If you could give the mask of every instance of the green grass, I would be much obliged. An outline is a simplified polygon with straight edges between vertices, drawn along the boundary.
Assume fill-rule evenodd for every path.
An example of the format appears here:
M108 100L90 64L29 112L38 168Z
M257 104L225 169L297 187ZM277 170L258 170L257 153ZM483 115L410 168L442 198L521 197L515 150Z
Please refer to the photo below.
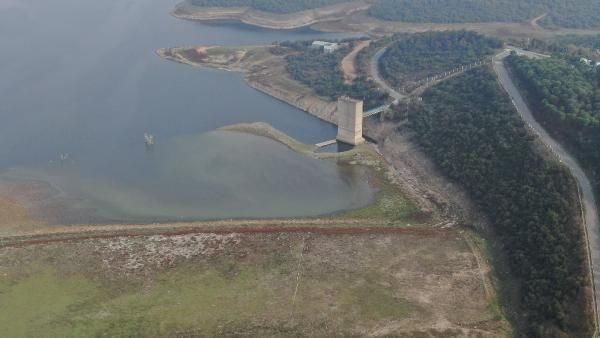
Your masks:
M271 274L258 267L246 267L235 272L234 277L228 276L231 272L209 269L194 273L195 268L179 269L172 273L160 276L157 285L146 291L121 289L119 283L110 286L94 283L82 276L61 276L56 269L47 265L34 267L31 275L11 283L3 280L0 286L0 327L5 328L4 333L9 337L38 336L69 337L102 335L115 336L129 336L136 335L151 336L167 334L182 329L203 327L208 335L216 330L220 320L224 318L241 322L249 320L257 313L265 311L266 302L274 296L269 289L259 287L267 282L263 279Z
M0 280L0 326L5 337L41 336L54 326L53 322L56 318L86 302L91 302L98 294L98 289L96 285L88 280L79 276L59 276L55 270L47 266L33 266L33 273L15 283L5 277Z
M495 290L498 292L503 292L506 294L498 293L491 297L488 303L488 310L493 314L494 319L509 322L503 310L503 306L501 306L501 302L507 302L507 299L501 299L507 297L506 291L511 290L513 291L518 289L518 287L507 273L499 275L497 269L501 268L506 271L506 267L499 266L500 262L495 258L492 247L487 239L477 233L469 231L465 234L471 242L475 245L476 249L481 253L487 264L489 264L492 268L490 278ZM507 326L507 330L506 333L507 337L516 337L516 335L513 327ZM505 303L504 307L508 308Z
M418 307L407 301L405 299L394 297L393 293L394 289L391 287L385 287L376 283L376 281L373 283L367 283L363 285L346 289L342 298L347 311L351 311L354 307L359 321L386 320L398 320L406 317L410 314L419 311ZM357 308L356 304L361 304Z
M117 336L160 336L188 332L205 335L232 334L239 332L261 334L303 334L307 325L321 334L333 329L339 332L346 330L344 323L371 325L382 320L403 318L420 309L403 299L394 297L395 286L382 287L377 281L386 277L373 270L356 274L349 280L344 272L334 272L323 275L318 265L307 267L302 278L296 303L292 308L292 297L296 282L295 273L297 258L285 253L265 257L257 264L249 264L223 259L208 263L185 264L155 276L150 287L132 288L130 277L119 280L93 282L82 275L70 275L62 273L51 262L23 268L32 271L26 276L19 276L16 270L0 279L0 326L7 337L43 336L48 337ZM357 286L356 279L365 281ZM138 277L133 277L135 284L139 282Z
M373 169L374 177L377 186L379 190L377 193L375 202L363 208L353 210L342 214L336 217L363 219L377 219L395 222L402 221L410 221L419 211L418 207L403 194L398 187L389 182L382 172Z

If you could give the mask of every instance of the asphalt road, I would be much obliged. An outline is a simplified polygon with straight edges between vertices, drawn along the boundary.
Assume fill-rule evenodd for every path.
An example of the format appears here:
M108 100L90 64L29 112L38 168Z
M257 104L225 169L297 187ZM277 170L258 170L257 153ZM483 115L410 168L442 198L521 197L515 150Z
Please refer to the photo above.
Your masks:
M406 96L400 93L395 90L385 81L383 79L380 73L379 68L380 59L387 49L387 47L382 48L372 57L370 65L371 67L371 73L373 80L377 83L379 87L384 89L394 100L395 104L396 103L406 98Z
M493 67L501 84L511 98L515 107L523 119L529 126L560 160L564 165L568 167L579 184L581 191L588 237L589 246L591 257L593 273L595 277L595 289L600 291L600 231L597 206L591 183L585 173L575 159L556 141L551 137L539 123L535 120L531 111L527 105L510 77L503 61L505 57L510 53L506 51L497 55ZM546 57L540 54L517 50L518 53L532 57ZM600 303L598 296L596 292L596 303Z
M540 139L571 172L579 185L583 207L588 245L590 252L592 269L594 277L595 289L600 291L600 226L597 207L591 183L584 171L577 162L558 142L553 139L537 121L510 77L503 61L509 55L511 51L515 51L518 55L522 55L532 58L544 58L548 55L527 51L512 46L508 46L503 52L495 56L493 67L501 84L511 98L514 105L525 123L537 134ZM375 54L371 61L371 74L375 82L392 96L396 102L403 100L406 96L396 91L383 80L379 71L379 60L388 48L384 47ZM595 291L596 304L600 304L599 294Z

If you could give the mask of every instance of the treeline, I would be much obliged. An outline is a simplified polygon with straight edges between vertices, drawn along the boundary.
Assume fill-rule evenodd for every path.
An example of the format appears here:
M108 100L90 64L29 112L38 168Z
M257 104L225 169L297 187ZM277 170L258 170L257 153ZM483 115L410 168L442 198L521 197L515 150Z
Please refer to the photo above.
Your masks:
M582 63L577 59L569 59L557 57L535 60L511 55L507 61L521 86L527 93L528 100L532 107L537 119L545 125L551 134L565 144L586 170L590 177L597 193L600 193L600 67L590 67Z
M349 1L351 0L192 0L192 4L197 6L218 7L250 7L261 10L276 13L289 13L326 6Z
M593 49L600 50L600 34L596 35L564 35L558 37L558 41L563 44L568 44L580 47L588 48Z
M287 69L293 79L305 84L314 89L317 94L328 98L334 100L341 96L347 96L364 101L364 108L366 110L380 106L384 104L388 98L387 93L381 91L375 83L362 77L356 78L352 84L348 84L344 83L344 77L341 68L341 59L351 51L350 47L345 47L333 53L324 53L322 49L311 47L309 43L303 42L297 42L295 43L284 43L285 46L297 49L297 53L287 57Z
M409 22L455 23L492 22L521 22L530 20L543 14L547 14L539 23L545 26L552 27L579 28L595 28L600 27L600 1L594 0L483 0L479 1L467 0L376 0L368 13L374 17L386 20ZM276 13L291 13L350 1L352 0L191 0L192 4L199 6L230 7L250 7L261 10Z
M496 49L501 47L502 43L498 39L489 38L477 33L463 30L463 31L430 32L411 34L399 34L394 37L395 42L389 46L387 50L380 60L380 71L385 80L393 86L398 87L410 85L406 82L412 82L423 79L460 66L479 61L486 56L492 55Z
M569 58L577 58L578 61L581 57L583 57L594 60L600 60L600 51L594 48L594 43L596 42L600 44L600 34L598 37L577 35L562 35L551 38L528 38L524 37L520 38L511 38L506 41L508 44L528 50L533 50L544 53L557 56Z
M596 0L482 0L478 1L468 0L379 0L370 8L370 15L380 19L409 22L460 23L485 22L521 22L530 20L543 14L548 14L539 23L545 26L554 26L572 28L591 28L600 27L600 1Z
M560 331L575 336L585 336L591 333L590 318L584 300L584 265L583 235L578 220L576 183L568 171L558 163L547 159L536 150L534 139L497 85L495 78L488 68L480 68L447 80L423 93L423 102L414 107L410 115L410 125L417 141L447 176L462 185L488 216L507 256L512 271L519 281L520 311L519 317L524 336L558 336Z

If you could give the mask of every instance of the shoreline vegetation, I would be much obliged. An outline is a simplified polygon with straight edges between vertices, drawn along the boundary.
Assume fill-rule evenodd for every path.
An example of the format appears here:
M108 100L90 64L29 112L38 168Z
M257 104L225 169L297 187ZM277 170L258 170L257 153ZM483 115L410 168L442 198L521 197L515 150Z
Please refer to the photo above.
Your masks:
M162 48L155 51L159 56L165 59L197 67L202 67L242 73L247 84L253 88L332 124L337 124L336 111L336 102L316 95L313 89L292 79L287 70L286 53L280 54L271 52L274 46L234 46L230 47L210 46L201 46L197 47L175 48Z
M361 74L350 84L344 83L344 73L341 65L343 57L352 52L353 44L360 44L364 40L353 40L341 43L342 47L333 53L323 53L310 46L310 42L293 43L283 42L277 45L239 46L209 46L162 48L155 52L162 58L187 65L241 73L246 83L253 88L327 122L337 125L337 97L347 96L363 100L365 104L365 111L382 105L389 101L387 93L383 92L366 76ZM318 63L318 68L312 65Z

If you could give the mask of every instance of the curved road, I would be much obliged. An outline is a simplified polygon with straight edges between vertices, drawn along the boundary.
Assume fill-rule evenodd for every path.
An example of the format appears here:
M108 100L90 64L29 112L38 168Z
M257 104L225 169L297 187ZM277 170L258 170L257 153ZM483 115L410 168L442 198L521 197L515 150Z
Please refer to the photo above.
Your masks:
M503 61L509 55L509 51L506 51L496 56L493 68L496 73L501 84L513 101L515 107L523 119L529 126L539 137L543 143L547 145L563 164L567 166L579 184L581 189L582 201L587 232L587 239L591 257L591 262L593 274L596 277L594 281L596 291L600 289L600 231L597 207L594 194L591 183L585 173L577 162L558 142L553 139L535 119L531 111L520 94L510 77ZM546 57L540 54L530 53L516 49L517 53L526 55L530 57ZM596 293L596 303L599 303L598 293Z
M594 294L595 298L594 311L596 315L595 321L597 326L597 305L600 301L599 294L595 291L600 289L600 225L595 197L591 183L583 170L577 162L558 142L554 140L536 120L509 75L504 65L504 60L513 50L519 55L524 55L531 58L541 58L548 57L547 55L526 51L509 45L506 50L495 56L493 67L502 86L511 98L514 105L521 117L538 136L545 145L549 147L562 163L567 166L579 185L585 223L586 238L589 250L591 270L594 280ZM379 62L388 47L384 47L378 51L371 60L371 74L375 82L392 96L396 103L407 97L398 92L383 80L379 72Z
M379 69L380 60L383 55L386 51L387 47L379 49L372 58L370 63L371 69L371 74L375 82L382 88L394 99L394 104L406 98L406 96L398 92L391 87L381 76Z

